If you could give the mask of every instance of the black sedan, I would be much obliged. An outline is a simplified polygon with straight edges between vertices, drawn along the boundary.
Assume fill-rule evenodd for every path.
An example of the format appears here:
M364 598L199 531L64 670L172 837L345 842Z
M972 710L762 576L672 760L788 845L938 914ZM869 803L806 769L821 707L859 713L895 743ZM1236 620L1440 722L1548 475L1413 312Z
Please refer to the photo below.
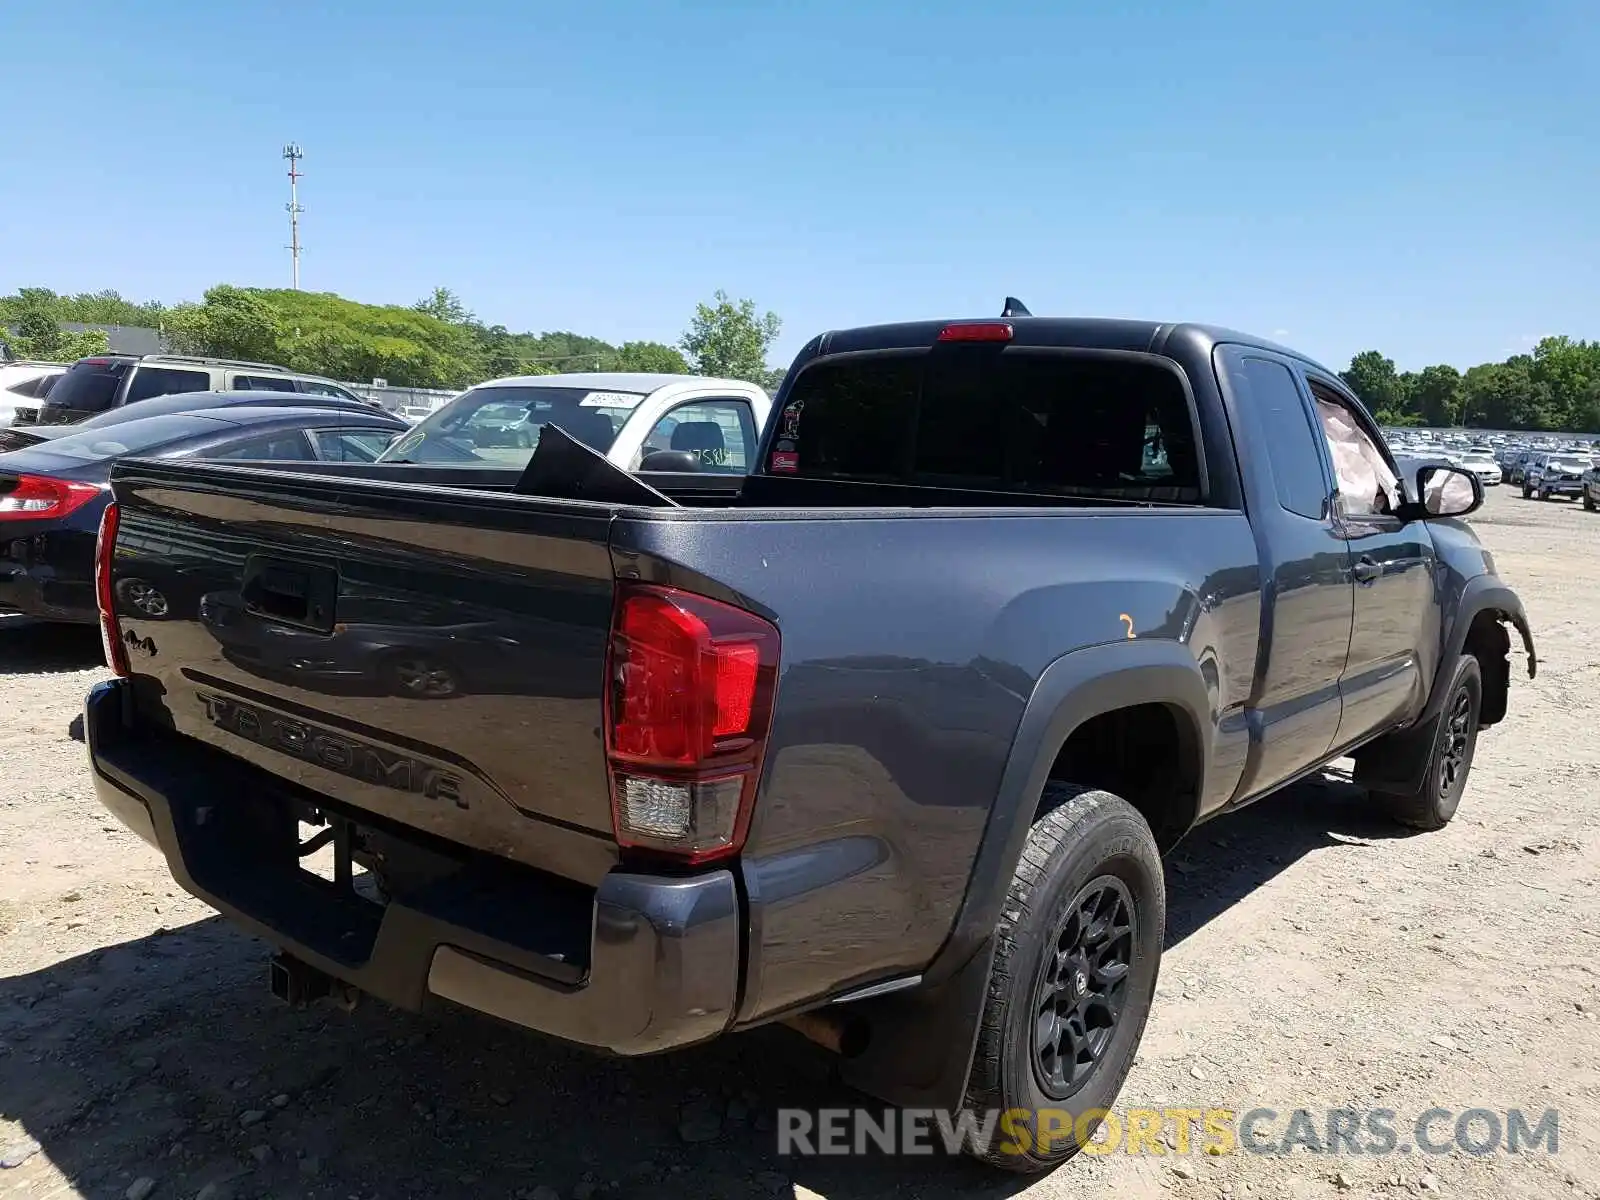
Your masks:
M410 428L398 418L375 409L344 406L325 408L243 405L147 416L119 422L106 428L70 427L72 432L0 455L0 609L49 620L91 624L98 620L93 581L95 544L100 518L110 494L106 488L112 463L122 456L291 462L322 461L372 462L396 435Z
M159 415L242 406L365 412L383 410L365 402L318 395L249 390L178 393L156 397L111 409L73 424L48 426L24 425L0 429L0 452L7 452L92 429L101 429Z

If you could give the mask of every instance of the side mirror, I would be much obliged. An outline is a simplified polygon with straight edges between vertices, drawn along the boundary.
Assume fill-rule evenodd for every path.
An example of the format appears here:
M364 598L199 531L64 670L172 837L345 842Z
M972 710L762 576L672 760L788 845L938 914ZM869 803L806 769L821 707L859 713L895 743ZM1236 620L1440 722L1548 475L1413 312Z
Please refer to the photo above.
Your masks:
M1485 496L1482 483L1473 472L1447 466L1426 466L1419 469L1416 476L1418 501L1411 516L1421 520L1436 517L1462 517L1475 511L1483 504Z
M641 460L639 471L647 472L695 473L699 471L701 463L698 455L692 451L676 450L655 450L645 454Z

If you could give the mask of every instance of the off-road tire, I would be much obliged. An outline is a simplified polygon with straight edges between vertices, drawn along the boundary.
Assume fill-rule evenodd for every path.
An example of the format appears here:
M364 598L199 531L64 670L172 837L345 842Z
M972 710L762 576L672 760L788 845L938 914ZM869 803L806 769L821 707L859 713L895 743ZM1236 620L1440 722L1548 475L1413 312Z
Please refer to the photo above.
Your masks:
M969 1138L968 1153L989 1164L1023 1174L1051 1170L1082 1148L1071 1132L1080 1113L1111 1107L1129 1071L1152 1005L1164 937L1165 891L1159 851L1147 822L1128 802L1110 793L1063 783L1049 783L1042 798L1043 815L1032 826L1008 892L996 933L996 948L964 1106L982 1122L988 1113L1049 1109L1062 1113L1067 1132L1042 1149L1035 1136L1041 1123L1031 1115L1023 1138L996 1122L989 1139ZM1095 888L1110 888L1109 895L1125 895L1132 916L1119 1009L1098 1057L1067 1096L1058 1099L1045 1090L1035 1042L1048 967L1056 965L1056 947L1075 926L1072 905ZM1101 962L1117 955L1108 941Z
M1421 831L1436 831L1445 827L1456 813L1471 770L1480 724L1483 693L1482 669L1476 657L1464 655L1458 658L1449 680L1423 782L1417 790L1408 794L1376 793L1397 821Z

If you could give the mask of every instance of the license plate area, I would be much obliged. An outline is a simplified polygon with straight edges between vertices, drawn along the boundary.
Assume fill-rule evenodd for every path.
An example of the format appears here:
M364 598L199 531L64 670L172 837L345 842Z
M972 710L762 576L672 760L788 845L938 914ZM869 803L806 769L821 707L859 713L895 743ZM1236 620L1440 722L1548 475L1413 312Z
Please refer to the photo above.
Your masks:
M383 908L387 901L376 875L356 860L366 849L363 831L350 819L334 813L323 813L313 809L302 813L297 821L297 856L299 874L340 897L351 897Z

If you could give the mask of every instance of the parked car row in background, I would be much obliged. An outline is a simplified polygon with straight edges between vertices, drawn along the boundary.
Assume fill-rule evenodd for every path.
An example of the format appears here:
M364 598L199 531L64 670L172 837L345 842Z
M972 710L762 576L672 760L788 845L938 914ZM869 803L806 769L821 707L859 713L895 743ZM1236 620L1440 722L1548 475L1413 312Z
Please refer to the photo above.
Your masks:
M360 397L333 380L297 372L271 364L166 354L149 355L107 354L81 359L71 366L38 405L37 424L70 424L118 407L161 396L187 392L244 391L255 390L312 395L360 403Z
M1600 506L1600 483L1595 482L1596 468L1600 466L1600 443L1588 438L1545 434L1470 434L1463 431L1434 432L1400 429L1385 432L1397 454L1410 460L1446 462L1474 473L1485 486L1495 486L1503 482L1519 489L1524 499L1582 498L1586 509L1593 511Z
M313 467L327 462L463 467L479 486L508 489L521 476L546 426L554 424L625 471L721 476L731 483L749 470L771 404L764 390L743 381L674 375L611 373L511 377L481 383L439 409L392 415L334 381L267 364L183 356L107 354L64 364L7 364L7 386L33 405L15 405L0 433L0 609L49 620L92 623L97 620L93 572L94 543L112 464L120 457L251 460ZM150 616L167 598L142 595L127 602Z
M319 461L372 462L407 425L402 420L360 402L280 393L205 393L151 399L134 409L114 409L79 424L0 430L0 609L46 620L92 624L98 619L94 587L94 548L112 463L124 456L170 459L249 460L300 464ZM142 612L160 600L129 600Z

